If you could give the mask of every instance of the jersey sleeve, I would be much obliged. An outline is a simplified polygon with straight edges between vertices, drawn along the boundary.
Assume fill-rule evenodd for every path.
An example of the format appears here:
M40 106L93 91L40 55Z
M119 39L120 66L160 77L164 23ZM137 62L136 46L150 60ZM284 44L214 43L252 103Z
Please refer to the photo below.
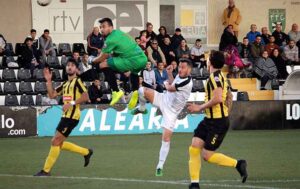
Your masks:
M190 86L189 84L191 81L191 77L188 77L187 79L179 81L178 83L175 83L175 87L177 91L188 90L189 90Z
M78 79L76 84L80 93L83 94L81 93L87 92L87 90L85 86L81 80L82 79Z
M102 50L103 53L110 54L112 53L115 47L115 43L111 40L109 39L111 38L109 38L105 40L104 43Z

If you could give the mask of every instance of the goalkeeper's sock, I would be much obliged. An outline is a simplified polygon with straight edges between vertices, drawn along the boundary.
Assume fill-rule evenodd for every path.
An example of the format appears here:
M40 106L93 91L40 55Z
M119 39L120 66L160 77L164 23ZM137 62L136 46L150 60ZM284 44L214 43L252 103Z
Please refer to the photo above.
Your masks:
M48 156L44 165L43 171L46 171L44 172L49 173L54 165L56 161L59 156L60 152L60 147L58 146L51 146Z
M70 151L76 153L81 154L79 155L86 156L89 152L90 151L86 148L84 148L70 142L63 142L61 149L64 150Z

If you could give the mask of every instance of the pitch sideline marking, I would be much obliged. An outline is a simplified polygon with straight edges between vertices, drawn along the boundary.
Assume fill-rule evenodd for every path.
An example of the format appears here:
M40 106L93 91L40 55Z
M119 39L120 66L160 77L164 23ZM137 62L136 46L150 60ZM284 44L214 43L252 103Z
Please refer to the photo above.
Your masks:
M169 181L151 180L133 179L117 178L113 178L93 177L79 177L69 176L71 177L65 176L61 176L41 177L35 177L31 175L22 175L4 174L0 174L0 177L13 177L30 178L55 179L59 179L80 180L97 180L108 181L129 182L147 183L162 184L183 185L187 185L187 182L177 181ZM282 189L284 188L279 188L264 186L243 185L237 185L223 184L219 184L207 183L210 182L219 182L217 181L208 180L202 182L201 185L206 186L216 187L231 188L241 188L262 189ZM232 181L238 181L236 180L221 180L221 182ZM300 180L290 180L293 181L299 181L300 183ZM277 180L270 180L272 182ZM283 180L281 181L286 181L284 180Z

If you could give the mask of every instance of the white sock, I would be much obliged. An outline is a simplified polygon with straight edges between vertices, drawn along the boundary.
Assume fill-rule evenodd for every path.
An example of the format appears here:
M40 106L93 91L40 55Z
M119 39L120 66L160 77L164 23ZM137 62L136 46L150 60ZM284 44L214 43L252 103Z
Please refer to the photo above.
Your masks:
M146 110L146 104L147 100L142 96L139 95L139 108L138 109L143 112L144 111Z
M140 96L144 96L144 87L139 87L138 91L139 95Z
M157 170L158 168L163 169L164 164L168 155L170 147L170 142L168 142L162 141L162 143L159 155L159 161L157 166Z

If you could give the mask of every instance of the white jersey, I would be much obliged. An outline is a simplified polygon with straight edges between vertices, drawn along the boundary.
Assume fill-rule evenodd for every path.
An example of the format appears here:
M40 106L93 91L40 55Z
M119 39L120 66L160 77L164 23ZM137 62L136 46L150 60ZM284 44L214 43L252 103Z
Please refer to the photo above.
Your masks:
M188 99L189 99L192 89L193 85L192 78L189 76L185 78L180 78L179 75L177 75L174 80L172 84L173 85L175 86L176 90L176 92L171 92L167 91L163 96L163 101L165 106L167 106L169 110L177 115L180 113L185 106Z

